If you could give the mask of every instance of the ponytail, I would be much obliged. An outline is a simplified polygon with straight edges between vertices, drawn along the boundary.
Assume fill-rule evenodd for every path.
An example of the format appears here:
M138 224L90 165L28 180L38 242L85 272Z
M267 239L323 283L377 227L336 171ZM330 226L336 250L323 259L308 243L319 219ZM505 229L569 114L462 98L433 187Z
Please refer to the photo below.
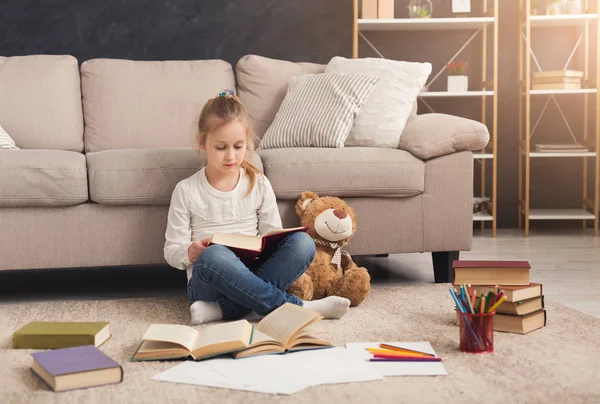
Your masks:
M257 175L262 175L262 172L248 160L244 159L241 165L245 173L248 178L250 183L247 191L245 196L249 195L253 189L256 183L256 179Z

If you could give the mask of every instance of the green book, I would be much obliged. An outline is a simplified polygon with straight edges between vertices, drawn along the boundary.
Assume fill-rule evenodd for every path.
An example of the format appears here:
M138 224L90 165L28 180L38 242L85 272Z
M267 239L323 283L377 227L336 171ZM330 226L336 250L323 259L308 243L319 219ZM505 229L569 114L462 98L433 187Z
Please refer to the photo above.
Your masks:
M53 349L89 345L99 346L111 337L108 326L109 322L43 322L35 321L29 323L18 330L13 335L12 341L14 349Z

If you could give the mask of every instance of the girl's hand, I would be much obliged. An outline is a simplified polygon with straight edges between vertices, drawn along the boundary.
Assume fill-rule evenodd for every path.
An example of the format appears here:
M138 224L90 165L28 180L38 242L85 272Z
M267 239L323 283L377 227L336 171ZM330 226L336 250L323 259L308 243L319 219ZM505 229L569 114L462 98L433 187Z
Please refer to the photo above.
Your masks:
M188 258L191 263L195 263L195 262L202 253L207 247L210 240L211 239L207 238L202 240L192 242L188 249Z

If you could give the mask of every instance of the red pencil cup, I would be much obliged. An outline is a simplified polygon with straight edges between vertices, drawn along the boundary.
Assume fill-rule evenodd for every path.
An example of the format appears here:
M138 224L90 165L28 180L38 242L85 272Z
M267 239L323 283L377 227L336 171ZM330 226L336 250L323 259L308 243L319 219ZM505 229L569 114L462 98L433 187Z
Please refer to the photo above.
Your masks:
M495 311L494 312L482 314L459 313L460 343L460 351L472 353L488 353L493 352L493 330L494 332L493 322Z

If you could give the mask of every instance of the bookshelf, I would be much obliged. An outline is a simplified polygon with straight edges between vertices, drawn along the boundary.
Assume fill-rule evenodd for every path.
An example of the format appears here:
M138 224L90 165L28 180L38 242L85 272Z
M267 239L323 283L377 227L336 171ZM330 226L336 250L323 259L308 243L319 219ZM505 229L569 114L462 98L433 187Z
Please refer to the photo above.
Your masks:
M482 5L482 16L439 18L405 18L383 19L359 19L359 0L353 0L354 6L353 41L353 58L359 58L359 38L363 40L380 58L386 58L369 40L367 36L369 32L382 31L438 31L442 34L448 31L460 30L473 32L466 42L449 58L448 62L453 60L480 34L482 38L481 61L482 82L475 86L476 90L463 92L429 91L420 93L419 99L431 112L435 112L426 100L430 99L442 98L475 97L481 98L481 122L487 125L491 136L490 143L482 150L473 154L476 169L479 168L481 175L481 197L489 197L490 201L487 205L487 211L473 215L473 222L480 222L481 230L485 229L486 223L491 223L492 235L496 237L497 221L497 147L498 73L498 14L499 0L492 0L491 7L488 0L480 0ZM428 88L446 70L447 62L435 75L434 74L427 85ZM487 119L488 102L491 98L491 123ZM492 171L491 185L486 179L486 172L489 167ZM488 55L490 55L492 71L491 77L488 78ZM491 35L493 45L490 51L488 41ZM486 195L489 189L490 194Z
M519 113L519 122L518 173L519 179L518 212L519 228L524 230L526 236L530 235L530 220L582 220L583 228L587 229L587 221L593 221L593 236L598 236L599 225L600 175L600 103L597 97L600 80L600 51L595 50L596 64L595 77L590 76L590 57L591 43L600 44L599 13L549 15L531 15L531 0L520 0L519 5L520 18L519 31L519 78L520 82ZM544 37L551 39L553 35L561 35L551 28L571 27L579 31L579 39L567 60L563 70L568 69L571 61L579 45L583 43L583 66L582 89L556 89L532 90L532 73L543 71L532 48L532 30L539 29L544 30ZM531 206L531 187L532 159L551 158L556 160L556 164L561 164L567 159L582 159L582 173L583 191L581 208L557 209L540 209ZM532 137L550 101L554 102L573 141L584 145L588 150L538 152L532 146ZM575 135L559 104L562 95L578 95L583 97L582 134ZM545 101L545 104L535 122L532 122L531 112L532 104ZM600 0L583 0L583 10L600 9ZM593 42L589 31L592 25L596 25L596 38ZM592 119L596 120L594 134L590 133L590 123ZM595 109L590 108L590 97L596 97ZM593 186L589 188L588 183L593 177ZM589 168L592 158L594 169Z

